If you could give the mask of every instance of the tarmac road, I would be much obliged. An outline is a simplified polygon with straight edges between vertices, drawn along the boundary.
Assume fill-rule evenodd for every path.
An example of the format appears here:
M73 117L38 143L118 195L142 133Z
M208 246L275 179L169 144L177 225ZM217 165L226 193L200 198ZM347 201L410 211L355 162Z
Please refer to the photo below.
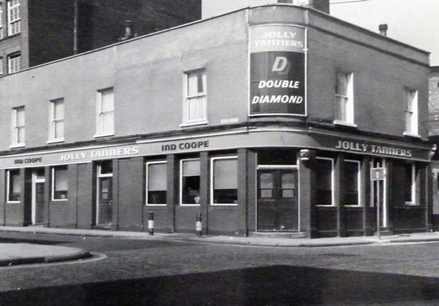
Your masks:
M75 247L102 255L89 260L50 264L26 265L0 268L0 305L152 305L371 305L439 305L439 243L404 244L310 248L290 248L243 246L154 240L138 240L21 234L1 233L0 237L19 242L26 239L45 244Z

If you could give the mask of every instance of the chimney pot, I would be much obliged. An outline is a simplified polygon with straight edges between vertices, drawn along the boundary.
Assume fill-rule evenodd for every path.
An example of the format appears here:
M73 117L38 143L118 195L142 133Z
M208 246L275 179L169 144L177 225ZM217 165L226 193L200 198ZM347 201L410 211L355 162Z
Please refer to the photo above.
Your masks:
M387 36L388 25L386 24L380 24L379 27L380 34L384 36Z

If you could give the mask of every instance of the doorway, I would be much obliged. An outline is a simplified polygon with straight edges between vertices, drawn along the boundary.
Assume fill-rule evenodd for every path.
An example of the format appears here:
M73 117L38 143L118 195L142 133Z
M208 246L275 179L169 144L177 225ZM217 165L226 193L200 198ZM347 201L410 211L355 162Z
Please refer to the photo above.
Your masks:
M97 193L96 206L95 223L97 226L101 226L108 227L112 225L113 215L113 172L112 161L107 161L109 162L104 162L97 165Z
M297 169L289 169L262 169L258 170L257 195L257 227L258 231L299 231L298 174Z
M375 208L376 212L376 218L377 222L382 229L388 227L388 209L386 193L387 187L386 179L382 180L371 180L371 207ZM386 159L375 158L371 160L371 168L383 168L385 174L387 171ZM379 221L377 220L379 216ZM379 210L377 209L379 206Z
M45 172L44 168L39 168L32 171L32 186L31 217L31 221L32 225L44 224L44 216L45 194Z

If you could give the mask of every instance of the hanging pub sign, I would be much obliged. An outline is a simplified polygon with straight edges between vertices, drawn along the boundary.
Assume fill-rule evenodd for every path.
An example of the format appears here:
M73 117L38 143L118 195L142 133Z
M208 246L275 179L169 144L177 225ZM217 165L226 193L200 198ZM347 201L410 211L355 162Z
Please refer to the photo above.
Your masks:
M250 56L250 115L287 115L306 116L305 66L305 28L299 26L285 25L265 25L250 28L250 44L249 48Z

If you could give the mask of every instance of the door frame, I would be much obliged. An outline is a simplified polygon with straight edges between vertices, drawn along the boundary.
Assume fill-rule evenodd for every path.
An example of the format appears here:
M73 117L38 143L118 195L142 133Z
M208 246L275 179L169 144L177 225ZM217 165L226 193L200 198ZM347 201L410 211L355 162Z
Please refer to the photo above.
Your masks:
M95 211L95 218L94 222L96 226L106 225L104 224L99 223L99 211L100 200L99 202L100 194L100 180L103 178L109 178L113 179L113 171L112 173L104 174L101 173L102 166L101 164L97 164L96 183L96 192ZM113 194L113 181L111 185L112 186L111 191Z
M43 168L34 168L36 169L32 169L32 173L31 198L31 221L32 225L36 225L36 210L37 206L36 199L36 184L39 183L46 183L45 175L41 178L42 177L38 178L37 173L38 169L42 169L46 170Z
M301 190L300 177L300 169L299 165L257 165L255 173L255 197L256 201L255 202L255 224L256 232L260 231L258 227L258 204L259 200L258 195L259 174L259 170L288 170L297 172L297 185L298 189L297 194L298 200L297 198L298 212L297 220L298 222L298 228L297 232L301 233L301 199L300 194ZM266 232L265 230L261 232ZM294 230L290 232L295 232Z
M387 188L388 190L387 181L388 170L387 161L385 158L372 158L370 162L371 167L381 167L385 169L386 176L385 177L382 184L382 190L379 192L382 193L381 204L380 203L381 209L380 224L381 228L387 228L389 224L389 209L387 195ZM375 209L375 219L378 213L376 204L374 201L375 197L375 193L377 190L376 186L376 182L379 184L380 180L375 182L370 180L370 195L371 201L370 205Z

